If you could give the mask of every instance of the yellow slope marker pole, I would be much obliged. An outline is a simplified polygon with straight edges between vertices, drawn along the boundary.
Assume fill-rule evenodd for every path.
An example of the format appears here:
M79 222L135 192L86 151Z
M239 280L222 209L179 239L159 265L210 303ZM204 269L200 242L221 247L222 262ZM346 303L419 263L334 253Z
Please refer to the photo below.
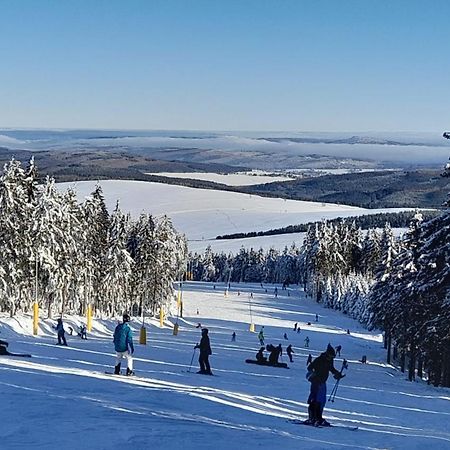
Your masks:
M91 332L92 328L92 306L90 303L87 308L87 324L86 328L88 332Z
M162 328L164 324L164 314L162 306L160 308L160 327Z
M37 300L33 305L33 335L38 335L39 314L39 306Z

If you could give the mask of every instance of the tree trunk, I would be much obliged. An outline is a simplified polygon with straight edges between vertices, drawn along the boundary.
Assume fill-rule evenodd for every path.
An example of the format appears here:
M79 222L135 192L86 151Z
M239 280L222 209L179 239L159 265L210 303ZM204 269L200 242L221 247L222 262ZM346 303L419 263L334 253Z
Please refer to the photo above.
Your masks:
M417 374L422 380L423 378L423 360L422 356L419 356L418 359Z
M391 343L392 339L389 332L387 339L387 363L390 364L391 364Z
M403 350L401 351L400 364L400 368L402 373L406 372L405 371L406 358L405 351Z
M414 381L415 379L415 372L416 358L414 353L412 352L411 351L409 355L408 374L408 380L410 381Z

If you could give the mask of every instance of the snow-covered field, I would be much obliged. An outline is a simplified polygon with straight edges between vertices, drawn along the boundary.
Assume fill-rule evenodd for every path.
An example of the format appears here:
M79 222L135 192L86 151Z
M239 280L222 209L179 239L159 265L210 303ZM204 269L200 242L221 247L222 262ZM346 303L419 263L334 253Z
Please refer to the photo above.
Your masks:
M242 186L255 185L276 182L286 181L294 179L286 176L276 176L266 175L261 171L254 171L256 172L248 173L218 174L211 172L207 173L199 172L185 172L175 173L169 172L147 173L150 175L164 176L170 178L178 178L191 179L215 182L231 186Z
M113 210L118 199L123 212L130 212L132 216L137 217L143 212L158 216L166 215L170 217L177 230L185 234L189 241L207 241L219 235L242 232L261 231L320 220L369 214L385 211L397 211L403 209L370 210L351 206L261 197L253 195L222 191L202 189L148 182L107 180L100 182L108 209ZM80 201L93 191L97 182L85 181L86 182L64 183L57 184L61 189L74 188ZM254 248L267 248L278 242L281 250L292 242L292 234L284 238L253 238ZM196 242L189 242L190 250L207 247ZM231 241L231 245L235 246L236 242ZM224 245L223 240L220 245Z
M115 322L97 319L87 342L68 335L69 347L59 347L49 320L42 321L39 337L31 337L31 317L0 318L0 338L10 340L10 351L32 353L31 359L0 356L0 388L2 403L0 410L0 446L1 450L20 449L134 449L254 449L450 449L450 432L447 426L450 416L450 390L405 381L405 375L385 363L380 336L363 329L357 323L335 311L322 308L294 286L274 297L272 284L265 290L258 285L234 285L228 296L224 296L224 286L202 283L184 283L184 319L180 319L180 333L174 337L169 320L162 329L153 320L148 327L148 346L136 345L135 368L139 377L133 378L106 375L104 370L111 370L114 362L111 337ZM335 425L360 427L356 432L341 428L314 428L288 423L287 418L305 418L309 385L305 378L305 362L309 353L316 357L329 343L342 346L342 356L350 362L347 374L340 384L335 403L327 403L325 417ZM267 343L293 345L295 354L289 370L244 364L246 358L253 358L259 346L256 334L249 332L250 315L249 292L253 294L251 312L257 331L264 324ZM195 374L197 354L193 354L194 344L200 340L200 330L195 327L198 322L209 328L213 354L211 359L214 377ZM302 331L298 334L292 332L293 322L298 322ZM305 336L310 337L310 349L303 348ZM364 353L369 360L365 366L358 361ZM79 318L66 319L66 325L79 323ZM137 336L140 323L136 320L132 325ZM230 342L233 330L237 333L236 342ZM336 366L340 368L342 359L337 357ZM328 382L329 391L334 383L331 377ZM192 356L195 363L189 373ZM320 321L314 322L316 311ZM282 339L286 331L289 341Z

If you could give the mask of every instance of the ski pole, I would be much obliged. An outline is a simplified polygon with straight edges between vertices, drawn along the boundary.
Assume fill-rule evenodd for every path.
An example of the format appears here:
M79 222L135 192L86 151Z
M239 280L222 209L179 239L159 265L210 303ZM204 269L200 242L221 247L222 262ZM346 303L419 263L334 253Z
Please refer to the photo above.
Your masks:
M334 402L335 398L339 383L340 380L337 380L332 390L328 399L328 401Z
M332 390L328 399L328 401L334 402L339 384L340 379L343 378L343 370L348 368L348 364L346 359L344 359L342 365L340 372L339 372L341 376L338 378Z
M191 368L193 363L194 355L195 355L196 347L194 347L194 349L191 360L190 365L188 371L189 372L191 372Z

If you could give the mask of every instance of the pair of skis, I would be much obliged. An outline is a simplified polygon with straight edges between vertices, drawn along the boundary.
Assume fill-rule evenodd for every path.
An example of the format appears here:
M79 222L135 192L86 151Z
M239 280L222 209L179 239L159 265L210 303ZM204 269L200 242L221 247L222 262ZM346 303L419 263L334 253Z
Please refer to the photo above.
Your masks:
M303 420L297 419L288 419L288 422L291 423L299 425L303 425L316 428L339 428L351 431L355 431L359 428L356 426L335 425L331 425L331 424L324 426L307 423Z

